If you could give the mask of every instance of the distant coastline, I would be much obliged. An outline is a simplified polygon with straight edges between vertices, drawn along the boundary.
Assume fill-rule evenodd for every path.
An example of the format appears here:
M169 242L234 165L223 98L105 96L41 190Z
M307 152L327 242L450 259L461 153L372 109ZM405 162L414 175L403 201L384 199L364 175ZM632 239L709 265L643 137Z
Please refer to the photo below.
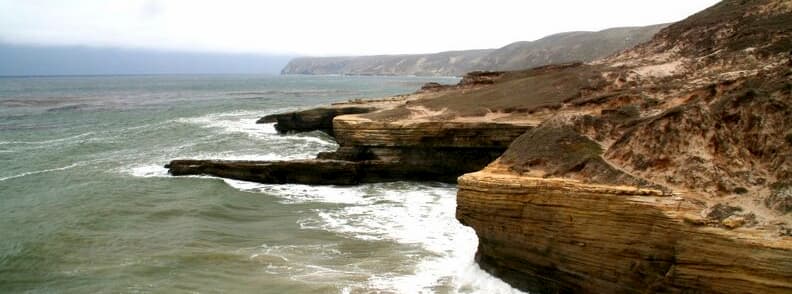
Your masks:
M516 70L556 63L563 63L577 61L590 61L605 57L648 40L667 24L649 26L612 28L595 32L568 32L551 35L535 41L526 41L516 42L497 49L483 49L451 51L427 54L322 57L298 57L293 59L281 70L281 74L289 75L294 74L323 75L328 74L351 75L400 76L451 76L460 77L468 72L480 70L492 71L503 70Z

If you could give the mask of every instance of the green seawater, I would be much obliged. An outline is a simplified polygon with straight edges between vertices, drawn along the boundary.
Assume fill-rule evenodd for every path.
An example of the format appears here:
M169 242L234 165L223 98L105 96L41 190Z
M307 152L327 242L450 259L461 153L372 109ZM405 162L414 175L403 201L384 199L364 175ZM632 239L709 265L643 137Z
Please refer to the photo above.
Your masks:
M414 91L428 81L455 83L453 78L229 75L164 75L160 76L0 77L0 293L357 293L361 292L430 293L509 293L515 290L480 270L473 261L477 240L474 232L454 220L455 186L446 184L402 182L364 185L353 187L288 185L267 185L208 177L170 177L162 166L173 158L255 159L270 160L313 158L318 152L334 150L337 146L329 137L319 132L278 136L270 124L254 124L263 115L355 98L377 97Z

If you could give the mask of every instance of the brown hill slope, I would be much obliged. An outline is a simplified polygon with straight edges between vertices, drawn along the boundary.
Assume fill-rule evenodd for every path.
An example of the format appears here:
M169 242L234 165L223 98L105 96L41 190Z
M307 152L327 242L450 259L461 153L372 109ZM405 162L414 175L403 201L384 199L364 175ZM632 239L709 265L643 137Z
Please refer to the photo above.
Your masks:
M792 131L792 0L727 0L666 28L648 42L612 57L584 65L503 74L490 88L468 89L438 97L444 102L417 101L404 109L431 109L437 118L457 118L481 111L492 111L499 121L535 120L543 123L516 139L500 158L480 172L463 175L459 180L457 219L475 229L480 241L476 258L480 265L513 285L534 292L648 293L661 292L781 293L792 292ZM483 93L505 92L521 89L500 98L495 94L493 108L479 102ZM536 106L557 103L549 109Z
M640 27L628 27L608 29L596 32L569 32L556 34L534 41L516 42L498 49L453 51L430 54L337 57L305 57L293 59L280 73L284 74L337 74L360 75L425 75L460 76L467 72L478 70L508 70L523 69L555 63L578 61L591 61L610 55L648 40L657 32L668 24Z
M410 119L417 109L432 109L434 115L423 119L451 120L497 113L500 120L553 120L556 126L560 121L595 140L604 147L605 159L622 169L656 184L716 194L750 193L752 197L765 198L770 194L768 187L781 185L790 178L791 150L787 132L792 128L790 117L790 41L792 15L790 1L725 1L664 29L650 41L626 52L589 64L573 64L499 73L493 86L443 93L432 99L416 100L394 110L365 115L373 119ZM520 162L508 162L513 153L507 152L503 159L512 166Z

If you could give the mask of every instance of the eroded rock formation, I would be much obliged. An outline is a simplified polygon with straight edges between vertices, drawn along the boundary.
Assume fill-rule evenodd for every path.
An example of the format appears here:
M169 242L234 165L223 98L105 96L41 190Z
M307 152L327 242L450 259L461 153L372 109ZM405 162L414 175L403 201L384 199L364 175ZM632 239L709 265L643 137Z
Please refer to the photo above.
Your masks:
M428 85L416 94L372 102L352 103L357 107L377 106L375 111L342 115L333 111L300 112L284 116L284 127L296 121L322 121L300 130L323 129L334 135L340 146L336 152L320 154L317 160L270 162L175 161L169 165L173 174L206 174L271 183L347 184L396 180L453 180L458 177L457 219L475 230L480 239L476 258L481 267L520 289L542 293L565 292L611 293L666 292L792 293L792 120L792 2L777 0L736 1L727 0L660 31L651 41L616 55L589 63L569 63L518 71L473 73L456 85Z
M324 132L332 136L333 134L333 127L332 122L334 117L347 114L357 114L370 112L378 109L374 107L348 106L345 107L332 107L316 108L300 111L274 114L265 116L258 120L257 123L276 123L275 128L279 133L298 132L307 132L316 130Z
M320 130L332 135L340 145L336 152L321 153L313 160L281 161L267 162L255 161L173 160L166 166L172 175L210 175L241 180L275 184L292 183L324 185L350 185L364 183L408 180L453 182L462 174L479 170L500 156L512 141L534 125L529 123L463 122L454 123L410 120L402 121L378 121L355 115L337 115L344 111L370 110L372 108L352 107L321 108L270 116L279 118L275 128L282 132ZM333 123L329 129L326 125L327 119ZM280 126L285 121L287 126Z
M700 225L705 221L699 214L702 207L683 195L665 196L661 190L638 189L634 186L600 185L565 179L553 179L477 172L460 177L459 184L457 218L464 224L474 227L479 237L479 245L476 259L482 267L517 287L536 293L642 293L675 292L788 293L792 286L790 275L792 267L792 242L761 231L732 231Z
M660 32L651 42L592 64L602 78L584 87L567 82L563 84L581 91L569 97L542 124L516 140L502 157L480 172L464 175L459 180L457 218L475 229L480 239L477 261L485 269L519 288L541 293L568 292L614 293L665 292L787 293L792 291L792 241L789 231L788 188L792 163L792 145L785 141L792 124L792 69L787 63L792 27L792 4L788 1L724 1ZM555 92L536 92L538 96L562 98Z

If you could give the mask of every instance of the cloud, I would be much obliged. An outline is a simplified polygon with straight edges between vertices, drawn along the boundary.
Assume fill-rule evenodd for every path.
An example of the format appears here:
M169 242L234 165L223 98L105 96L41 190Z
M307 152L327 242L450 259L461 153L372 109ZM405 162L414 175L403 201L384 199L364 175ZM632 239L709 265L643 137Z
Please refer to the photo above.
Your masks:
M2 0L0 4L0 39L17 43L100 46L230 52L293 53L316 55L331 55L435 52L449 50L499 47L515 41L536 39L552 33L576 30L596 30L618 26L645 25L679 20L716 2L712 0L631 1L623 0L583 1L559 0L538 2L501 0L479 1L422 0L376 1L349 0L327 1L294 0L284 1L254 1L232 0L215 1L179 0L137 0L115 1L87 0L64 1L50 0Z
M140 10L140 19L147 20L155 18L163 13L162 7L159 0L149 0L144 2Z

